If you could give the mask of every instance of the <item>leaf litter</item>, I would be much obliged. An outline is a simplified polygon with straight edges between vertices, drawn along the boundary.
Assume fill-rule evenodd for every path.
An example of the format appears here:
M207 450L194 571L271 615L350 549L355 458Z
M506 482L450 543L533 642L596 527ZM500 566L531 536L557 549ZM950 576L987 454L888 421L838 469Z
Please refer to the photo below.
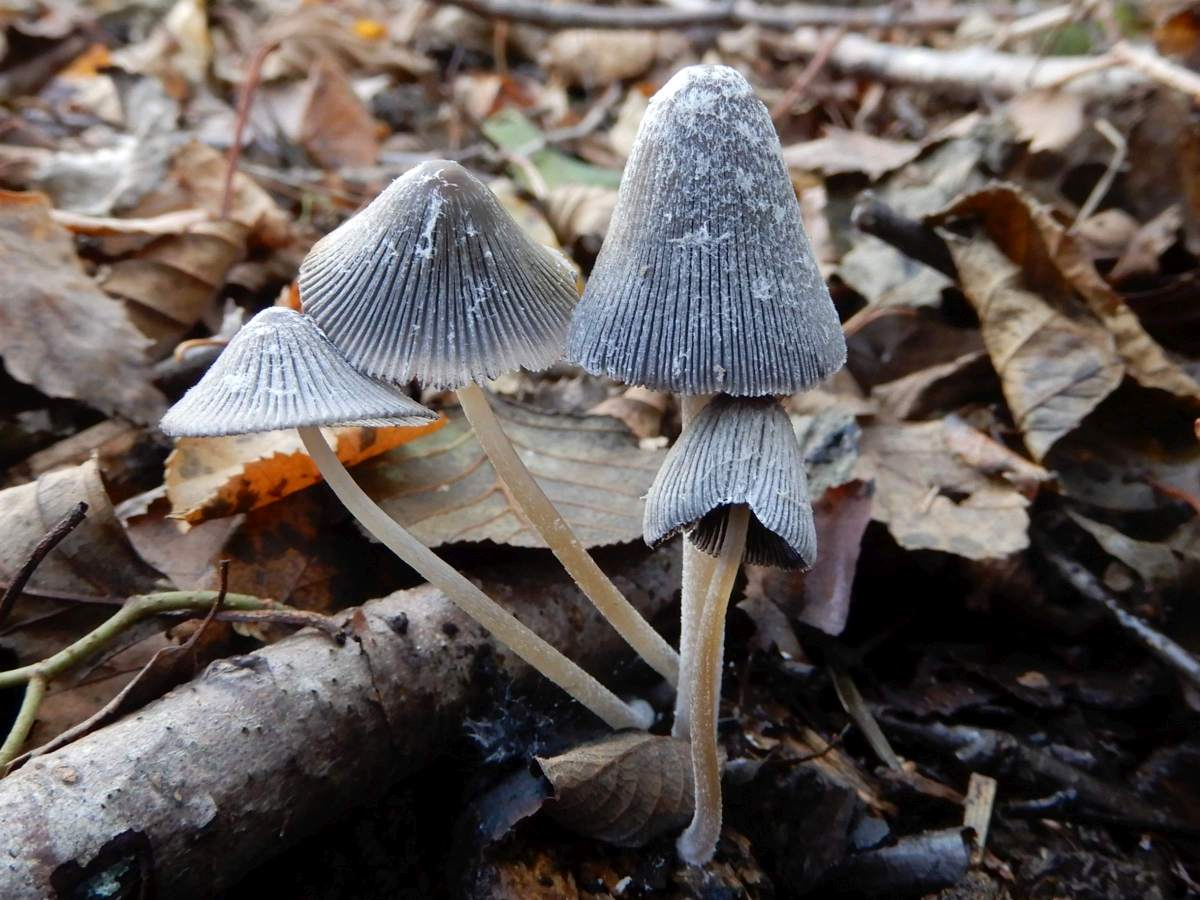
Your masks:
M1174 768L1194 757L1194 692L1060 575L1063 557L1089 570L1106 598L1190 652L1200 647L1187 599L1197 587L1200 462L1195 426L1200 390L1197 137L1179 71L1200 61L1196 11L1135 10L1129 22L1085 5L1054 27L991 10L910 32L902 9L886 35L851 25L682 29L547 28L436 4L401 10L345 1L278 10L274 4L128 4L105 14L36 3L5 18L2 78L10 104L0 145L0 238L9 276L0 306L0 462L9 467L1 494L0 583L6 582L66 506L87 500L88 520L41 564L0 639L15 664L40 659L76 639L128 595L169 587L215 589L219 559L232 559L229 588L327 613L413 581L337 512L294 440L278 434L206 444L168 443L151 427L167 401L196 380L241 318L284 298L306 248L413 164L436 155L462 157L538 240L561 248L585 280L607 229L621 169L648 96L682 65L702 57L740 67L772 110L799 198L848 333L849 371L787 405L805 449L822 550L810 574L749 570L730 624L721 735L731 813L717 862L702 874L674 867L668 839L687 811L664 800L684 766L678 741L637 734L599 740L585 728L495 720L557 786L559 799L476 847L428 850L470 884L469 896L711 896L821 895L853 882L867 896L945 888L921 864L939 860L952 881L966 850L945 825L964 821L966 783L998 779L986 850L970 877L996 895L1163 895L1200 882L1195 850L1181 837L1200 820L1194 796L1174 789ZM535 476L607 570L640 550L642 498L680 424L673 398L596 381L562 366L497 382L497 412ZM370 495L469 574L501 556L541 573L553 564L516 513L448 397L430 396L446 424L424 435L343 429L337 451ZM46 701L32 744L91 719L149 657L179 656L188 630L152 619L65 682ZM355 859L361 896L386 872L412 877L403 851L368 860L358 840L332 830L253 877L329 885L332 859ZM425 806L446 828L508 770L464 754L437 767L437 793ZM1170 805L1172 820L1147 823L1101 802L1102 792ZM983 33L999 41L985 56L1003 99L987 98L967 60ZM903 772L879 773L864 733L873 720L904 762ZM286 629L255 625L222 632L213 654L280 637ZM256 50L262 62L233 170L228 154ZM856 228L849 211L871 199L896 215ZM384 804L379 814L409 850L423 839ZM859 699L850 718L830 689L849 678ZM1130 66L1130 41L1168 66ZM635 3L604 14L686 13ZM147 700L192 671L148 680ZM1127 845L1133 833L1154 834L1136 862ZM626 683L668 708L627 665Z

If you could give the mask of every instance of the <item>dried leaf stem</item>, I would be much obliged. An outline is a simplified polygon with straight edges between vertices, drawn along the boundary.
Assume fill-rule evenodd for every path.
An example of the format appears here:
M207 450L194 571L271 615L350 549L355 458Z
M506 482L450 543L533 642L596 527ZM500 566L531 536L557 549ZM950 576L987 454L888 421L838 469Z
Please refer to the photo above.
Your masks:
M478 385L471 384L457 391L464 414L518 512L547 545L583 592L615 629L648 664L674 687L679 678L679 657L667 641L653 629L598 566L546 495L518 455L495 415L485 393Z
M715 565L711 584L704 601L703 613L694 649L695 659L689 672L693 682L691 686L691 754L695 783L695 813L692 821L677 841L677 850L682 860L693 865L703 865L713 857L720 832L722 817L721 775L717 730L717 706L720 695L725 619L731 592L742 561L750 518L750 508L740 503L731 508L721 549Z

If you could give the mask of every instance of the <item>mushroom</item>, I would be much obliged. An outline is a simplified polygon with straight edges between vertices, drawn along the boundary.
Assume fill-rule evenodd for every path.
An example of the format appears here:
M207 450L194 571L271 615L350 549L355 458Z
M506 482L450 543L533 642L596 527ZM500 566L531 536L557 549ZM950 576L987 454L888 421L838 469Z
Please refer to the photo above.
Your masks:
M695 547L716 557L699 625L691 647L695 679L691 685L691 754L695 776L695 817L676 845L685 862L702 865L713 856L721 824L720 770L717 743L716 716L720 690L725 613L741 562L788 568L808 568L816 556L816 534L808 495L803 453L787 414L774 398L741 399L719 394L698 413L691 426L670 450L648 494L643 534L653 547L684 530Z
M435 420L438 415L390 386L358 373L311 319L289 309L274 306L257 314L238 332L199 383L166 413L160 427L171 436L213 437L295 427L315 465L346 508L363 527L526 662L614 728L645 728L648 717L618 698L481 591L385 513L356 484L321 434L320 425L415 426Z
M678 655L635 609L596 564L522 462L497 419L480 383L517 368L542 369L561 357L571 311L577 299L574 270L552 252L533 243L483 184L456 163L439 160L422 164L395 181L366 208L316 244L301 265L299 282L304 314L311 316L361 373L398 385L414 379L427 386L455 389L465 415L516 510L546 543L587 597L624 638L672 686L678 679Z
M813 255L769 113L743 77L730 67L703 65L684 68L652 97L640 126L621 183L609 230L572 322L566 356L588 371L631 384L680 393L685 436L712 393L749 397L789 394L812 387L844 364L846 348L838 317ZM705 591L713 579L713 560L685 541L681 620L681 671L673 734L691 737L692 687L702 675L692 671ZM703 665L719 665L720 651Z

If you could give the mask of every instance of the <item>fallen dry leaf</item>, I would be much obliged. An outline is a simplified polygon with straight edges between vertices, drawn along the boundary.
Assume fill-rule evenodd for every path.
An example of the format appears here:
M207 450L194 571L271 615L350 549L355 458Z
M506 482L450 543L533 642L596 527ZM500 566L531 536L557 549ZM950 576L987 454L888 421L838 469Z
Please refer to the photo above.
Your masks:
M896 541L904 548L940 550L973 559L999 558L1028 547L1028 499L1003 479L988 475L967 464L954 450L943 420L930 423L868 426L863 429L859 476L874 479L873 518L886 524Z
M966 353L948 362L932 366L891 381L876 385L870 394L890 416L902 420L921 420L931 418L944 411L959 408L968 402L989 399L997 386L995 373L988 355L981 350Z
M17 380L34 386L49 396L78 399L107 412L118 413L137 422L155 421L165 409L165 400L150 382L150 371L143 358L148 344L132 323L123 305L105 295L84 272L68 232L51 220L49 203L42 194L0 192L0 258L5 268L5 289L0 304L0 354L9 373Z
M1076 428L1085 417L1121 383L1124 371L1112 336L1085 313L1069 318L1023 285L1021 269L986 237L964 240L945 235L959 272L963 291L978 312L983 339L1002 384L1005 399L1031 453L1040 460L1058 440Z
M312 485L321 480L295 429L215 438L183 438L178 441L165 466L165 484L172 517L194 524L259 508ZM323 430L342 462L350 467L441 428L446 419L440 419L428 425L412 428L387 428L343 427Z
M799 620L828 634L839 635L845 627L864 533L871 517L874 488L870 485L857 480L829 489L813 506L815 524L817 529L819 554L812 570L805 576L801 593L781 598L791 601L786 606ZM794 573L771 570L785 576Z
M1082 95L1062 90L1032 90L1011 100L1006 109L1008 117L1013 124L1020 139L1029 142L1031 152L1062 150L1085 128L1085 99Z
M789 168L832 175L856 172L865 173L872 181L914 160L922 152L922 145L914 142L885 139L861 132L829 126L822 138L783 148L783 158Z
M493 406L516 450L580 540L587 547L642 540L643 498L666 451L639 449L637 441L619 421L608 417L547 414L494 398ZM445 428L365 463L354 473L362 486L384 509L429 546L462 541L485 541L528 547L545 546L515 510L462 415L453 411Z
M1081 328L1094 333L1088 321L1100 323L1115 343L1116 352L1128 375L1146 387L1156 388L1190 401L1200 403L1200 384L1148 334L1137 317L1107 282L1101 277L1082 245L1057 220L1051 208L1041 204L1024 191L1009 185L996 185L960 198L933 219L961 216L974 217L994 243L1019 270L1022 283L1037 293L1042 303L1056 311L1054 343L1069 351L1081 365L1089 357L1098 368L1106 349L1093 333L1087 347L1075 346L1071 334L1083 339ZM1099 395L1106 380L1099 369L1075 386L1064 384L1065 392L1082 401L1090 389ZM1012 403L1009 389L1026 380L1013 371L1014 378L1005 380L1005 394ZM1045 367L1058 369L1057 375L1068 375L1070 366L1049 366L1055 355L1048 354ZM1027 324L1037 315L1027 310L1021 315ZM1061 319L1065 315L1078 327L1067 328ZM1043 391L1053 383L1053 375L1042 386ZM989 327L984 322L984 339L988 341ZM980 302L967 291L977 308ZM1086 320L1080 313L1091 313Z
M1114 283L1135 275L1151 274L1157 271L1160 257L1176 241L1183 224L1182 209L1176 204L1168 207L1160 214L1137 228L1118 260L1108 274L1108 278Z
M539 60L546 69L567 83L586 87L602 86L643 75L660 59L671 59L687 49L686 39L670 31L609 30L589 28L560 30L547 38L539 35L538 41L543 45Z
M325 54L318 58L303 87L298 140L318 164L325 168L335 169L345 167L374 165L379 149L376 122L357 95L341 65L331 55Z
M155 341L156 355L162 355L210 311L229 270L244 254L248 228L238 223L229 221L213 221L190 226L179 233L158 237L130 257L114 261L99 281L106 292L127 301L131 317L143 333Z
M548 814L569 830L619 846L640 847L659 834L681 828L690 820L694 807L689 744L684 740L639 732L612 735L580 746L553 757L535 759L554 789L554 799L544 806Z

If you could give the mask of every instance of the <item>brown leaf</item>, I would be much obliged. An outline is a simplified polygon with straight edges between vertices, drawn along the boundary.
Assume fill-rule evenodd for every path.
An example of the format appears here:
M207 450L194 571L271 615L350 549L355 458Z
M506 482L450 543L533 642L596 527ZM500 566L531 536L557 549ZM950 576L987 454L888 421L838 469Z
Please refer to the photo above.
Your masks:
M691 819L694 807L689 744L684 740L638 732L613 735L577 747L555 757L535 759L555 791L554 800L546 804L546 810L556 821L573 831L620 846L640 847L659 834L679 829Z
M983 339L1002 384L1005 399L1031 453L1040 460L1056 442L1079 425L1086 415L1119 386L1124 373L1113 339L1097 322L1083 314L1069 318L1023 285L1021 269L1007 258L986 236L967 241L945 235L959 272L962 290L979 314Z
M1020 139L1029 142L1031 152L1062 150L1085 128L1085 99L1081 94L1060 90L1040 89L1028 92L1010 101L1007 107L1007 115L1013 124Z
M871 517L873 487L858 480L827 490L822 498L814 503L814 517L818 535L819 558L805 578L801 603L794 613L799 620L832 635L839 635L845 627L863 536Z
M185 438L178 440L166 463L164 479L173 517L194 524L259 508L319 482L321 476L304 449L296 430L288 430L213 438ZM382 428L346 427L323 430L332 439L339 459L350 467L441 428L446 420L440 419L428 425L415 428Z
M1200 400L1200 385L1153 340L1129 307L1096 270L1083 246L1056 219L1052 210L1019 189L1006 185L999 185L959 198L935 219L951 216L976 216L989 238L1020 271L1022 281L1046 304L1090 332L1090 322L1099 322L1112 338L1120 362L1129 376L1144 386L1159 389L1197 404ZM1097 366L1104 348L1092 339L1090 355ZM1097 394L1103 388L1099 371L1090 381ZM1057 342L1070 347L1069 337L1060 332ZM1071 394L1080 395L1080 391L1067 385ZM1005 395L1012 402L1006 378ZM989 334L985 323L984 334L986 342Z
M958 408L971 401L990 398L998 386L994 370L986 353L982 351L968 352L948 362L926 368L892 381L876 385L870 394L889 415L901 420L916 420L932 418L939 412Z
M612 30L588 28L560 30L546 39L539 60L545 68L570 84L601 87L645 74L657 60L673 58L687 44L682 37L669 31Z
M84 272L69 233L51 220L49 203L42 194L0 192L0 256L5 268L5 290L0 305L0 354L9 373L17 380L34 386L49 396L78 399L107 412L114 412L139 422L155 421L165 408L165 400L150 383L150 371L143 358L148 344L134 326L122 305L105 295Z
M667 394L636 386L625 390L622 394L608 398L590 409L588 414L609 416L619 419L640 439L655 438L662 434L662 418L670 402Z
M547 414L495 398L494 408L517 451L583 544L588 547L642 540L642 500L665 454L663 450L643 450L621 422L608 417ZM545 546L511 504L465 420L455 410L445 428L368 462L355 471L361 485L385 510L431 547L460 541L485 541L528 547Z
M341 66L330 55L322 55L316 61L305 84L298 140L320 166L332 169L343 167L374 165L380 150L376 123L358 96Z
M885 139L861 132L831 126L826 129L824 137L803 143L791 145L783 149L784 160L790 169L818 172L827 176L861 171L873 180L914 160L921 152L923 146L914 142Z
M1135 275L1152 274L1158 270L1159 258L1175 242L1183 224L1182 212L1178 205L1172 205L1136 230L1108 276L1114 283Z
M131 317L145 335L155 340L157 355L162 355L209 312L230 268L244 256L248 228L235 222L216 221L192 225L180 233L158 237L130 257L114 261L99 282L105 291L128 302Z
M871 516L887 525L893 537L903 548L945 551L972 559L1005 557L1028 546L1028 499L1003 479L987 475L967 463L954 451L944 420L918 424L874 425L863 429L860 471L863 477L874 477L875 493ZM977 439L989 440L981 433Z

